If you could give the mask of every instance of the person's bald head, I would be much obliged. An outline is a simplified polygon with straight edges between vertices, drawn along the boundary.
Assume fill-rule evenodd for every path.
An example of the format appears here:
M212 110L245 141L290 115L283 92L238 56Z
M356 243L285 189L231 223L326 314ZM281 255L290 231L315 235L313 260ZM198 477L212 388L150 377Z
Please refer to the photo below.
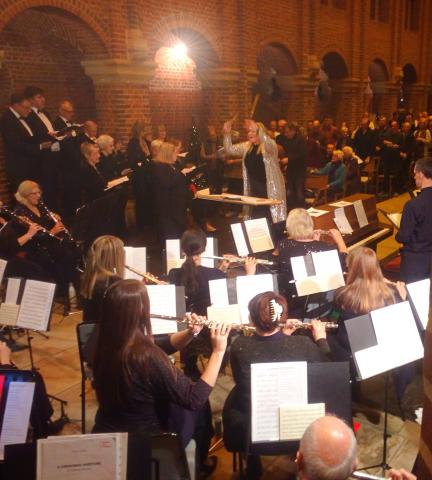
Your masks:
M69 101L67 100L63 100L59 105L59 115L66 119L68 122L72 121L74 114L74 108L73 104Z
M84 130L87 135L91 138L97 137L98 130L98 126L96 122L92 120L88 120L84 122Z
M297 454L297 461L301 480L346 480L356 468L357 460L357 443L353 431L341 420L333 416L325 416L312 423L306 430L301 440L299 450Z

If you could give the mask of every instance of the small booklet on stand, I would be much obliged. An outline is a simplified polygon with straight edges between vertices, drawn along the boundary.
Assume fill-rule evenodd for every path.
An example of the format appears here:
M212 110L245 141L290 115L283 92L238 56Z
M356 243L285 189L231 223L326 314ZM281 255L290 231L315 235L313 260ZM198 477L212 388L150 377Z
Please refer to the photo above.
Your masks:
M238 255L243 256L273 250L274 246L269 227L267 218L263 217L263 218L249 220L239 223L231 224L231 228Z

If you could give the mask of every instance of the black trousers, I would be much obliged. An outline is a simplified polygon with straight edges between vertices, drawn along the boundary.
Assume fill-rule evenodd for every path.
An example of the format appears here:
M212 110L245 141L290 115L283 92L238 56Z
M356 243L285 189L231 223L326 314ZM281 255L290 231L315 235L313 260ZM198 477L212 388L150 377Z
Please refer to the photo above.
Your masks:
M402 250L401 255L401 277L404 282L409 283L428 278L430 278L431 272L432 252L411 252Z
M305 204L305 195L304 188L306 173L304 170L287 170L286 175L287 204L289 209L298 208L304 208Z

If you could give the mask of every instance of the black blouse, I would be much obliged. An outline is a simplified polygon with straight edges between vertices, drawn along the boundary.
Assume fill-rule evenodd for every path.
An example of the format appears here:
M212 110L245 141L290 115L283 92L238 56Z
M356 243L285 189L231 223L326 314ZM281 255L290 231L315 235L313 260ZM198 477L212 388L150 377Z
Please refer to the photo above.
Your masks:
M244 162L248 175L253 181L261 183L266 183L266 178L265 167L262 153L258 153L259 145L253 145L245 157Z
M92 298L88 299L86 297L83 301L83 322L98 323L100 322L100 318L103 299L106 291L112 284L122 279L116 275L112 275L101 279L96 280L94 285L92 294Z

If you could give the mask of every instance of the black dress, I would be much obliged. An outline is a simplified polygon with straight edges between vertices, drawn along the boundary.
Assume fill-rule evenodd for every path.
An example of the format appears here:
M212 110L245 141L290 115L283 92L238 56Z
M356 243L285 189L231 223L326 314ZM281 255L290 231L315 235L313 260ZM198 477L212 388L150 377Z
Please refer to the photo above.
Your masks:
M81 182L84 199L84 203L89 203L103 196L107 183L105 179L96 167L91 166L88 162L84 161L81 167Z
M267 188L265 166L262 153L258 153L259 145L252 145L251 149L247 153L244 159L244 163L250 185L250 196L256 197L267 198ZM270 221L270 226L272 223L269 207L260 207L254 207L251 212L253 218L258 218L267 217Z
M96 280L94 285L92 294L92 298L83 300L83 322L95 323L99 323L100 319L102 303L106 291L114 282L121 280L120 276L114 275L100 279Z
M99 172L105 180L107 182L116 178L120 177L122 169L119 156L118 156L117 152L114 152L109 155L106 155L101 152L100 160L97 167Z
M153 162L152 167L153 190L155 202L155 210L157 214L158 231L160 240L163 242L167 239L177 239L181 237L187 226L187 209L189 192L187 178L172 165L163 163Z
M280 331L270 336L239 336L233 343L231 347L231 366L235 385L228 397L223 410L224 441L228 451L245 451L250 420L251 363L257 363L296 361L317 362L328 361L330 350L326 339L319 340L316 345L308 336L296 335L287 336Z

